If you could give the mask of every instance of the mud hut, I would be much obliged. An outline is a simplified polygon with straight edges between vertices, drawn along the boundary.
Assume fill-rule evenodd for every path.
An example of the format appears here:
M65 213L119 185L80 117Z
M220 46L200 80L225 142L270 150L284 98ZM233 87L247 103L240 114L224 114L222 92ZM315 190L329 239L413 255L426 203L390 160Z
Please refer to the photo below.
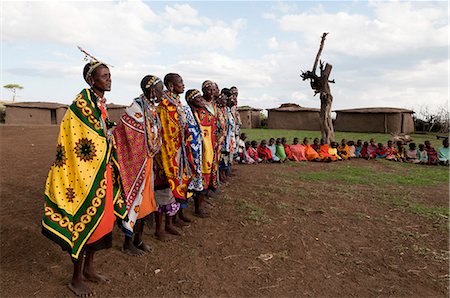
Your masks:
M123 105L119 105L112 103L108 104L107 103L107 108L109 117L111 121L113 121L117 123L120 121L120 118L123 114L127 106Z
M6 108L5 113L5 124L17 124L24 125L22 124L43 125L59 124L64 116L65 112L67 111L68 105L58 103L46 102L19 102L15 103L9 103L5 104Z
M378 107L373 108L361 108L353 109L335 110L336 114L337 114L334 127L336 131L361 132L395 133L410 133L414 131L414 123L412 115L414 112L411 110L398 108Z
M281 104L280 108L268 109L268 129L281 129L304 130L308 130L315 131L320 130L319 115L320 109L315 108L311 108L301 107L300 105L292 103Z
M238 107L238 110L239 114L242 124L241 128L260 128L261 126L261 118L260 114L262 109L258 109L247 106L241 106L243 107Z

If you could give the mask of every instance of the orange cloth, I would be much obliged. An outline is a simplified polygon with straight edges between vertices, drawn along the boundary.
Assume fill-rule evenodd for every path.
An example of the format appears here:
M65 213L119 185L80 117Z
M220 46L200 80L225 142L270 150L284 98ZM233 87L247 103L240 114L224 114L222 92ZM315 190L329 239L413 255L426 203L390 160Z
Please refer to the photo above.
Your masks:
M329 153L329 145L327 144L323 144L325 145L320 145L319 154L320 159L323 160L331 159L333 161L337 160L337 157L330 154Z
M286 155L289 160L294 160L294 157L290 147L288 144L283 144Z
M302 144L294 144L290 146L290 147L293 157L294 160L297 161L306 161L308 160L306 154L306 146ZM314 151L316 155L318 154Z
M320 158L319 153L310 145L306 145L305 148L305 154L308 161L311 161Z
M105 203L104 212L99 224L89 239L88 238L87 244L91 244L95 242L111 232L112 232L114 226L115 220L113 201L113 195L112 170L110 164L107 164L106 171L106 179L107 177L106 188Z
M146 167L145 172L151 174L146 174L144 184L144 188L142 192L142 200L137 219L141 219L153 212L157 210L157 207L154 195L152 179L152 175L151 175L153 167L153 158L147 158Z

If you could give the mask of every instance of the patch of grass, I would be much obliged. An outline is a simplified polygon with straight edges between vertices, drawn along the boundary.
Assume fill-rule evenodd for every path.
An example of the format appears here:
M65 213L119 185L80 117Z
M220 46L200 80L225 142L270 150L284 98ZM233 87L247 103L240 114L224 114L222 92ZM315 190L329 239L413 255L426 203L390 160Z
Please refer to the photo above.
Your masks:
M264 209L244 199L243 199L239 201L239 203L238 208L244 212L246 213L246 218L249 220L255 221L257 222L264 221L268 220Z
M288 178L295 179L299 179L311 181L330 181L330 180L342 182L346 184L358 184L380 186L398 184L408 186L432 186L444 183L448 183L449 179L448 169L445 167L431 167L408 164L404 164L389 162L395 164L393 167L403 166L402 171L397 170L392 172L388 171L377 171L370 167L346 165L347 166L334 166L322 171L289 173L277 172L277 175Z
M416 202L412 202L407 197L395 196L391 196L390 202L395 206L403 209L408 212L423 216L432 218L445 219L449 218L450 209L447 207L427 206L422 203ZM388 200L388 195L384 197Z

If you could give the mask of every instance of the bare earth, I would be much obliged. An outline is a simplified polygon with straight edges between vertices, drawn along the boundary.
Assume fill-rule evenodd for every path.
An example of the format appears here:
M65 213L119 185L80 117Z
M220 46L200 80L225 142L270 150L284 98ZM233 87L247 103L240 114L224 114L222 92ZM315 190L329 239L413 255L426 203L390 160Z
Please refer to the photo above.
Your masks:
M371 194L371 185L362 186L355 192L345 192L339 184L310 186L314 182L286 180L272 172L318 171L331 165L311 163L305 166L277 165L235 166L236 172L231 184L216 198L210 199L210 219L199 219L184 230L183 237L174 237L167 244L156 241L147 228L145 238L155 251L142 257L130 257L121 253L122 234L116 229L113 248L96 254L97 268L113 280L108 284L90 284L99 296L210 296L275 296L343 296L372 297L385 296L448 297L448 237L447 220L417 215L379 200ZM41 235L40 220L43 213L43 190L49 167L54 160L58 127L44 126L11 126L1 125L0 129L1 141L1 292L3 297L18 296L74 296L67 287L73 270L69 256L56 245ZM439 187L418 187L413 190L417 197L436 206L448 206L449 187L444 185ZM346 163L354 165L371 163L363 160L353 160ZM374 170L383 172L382 164L372 163Z

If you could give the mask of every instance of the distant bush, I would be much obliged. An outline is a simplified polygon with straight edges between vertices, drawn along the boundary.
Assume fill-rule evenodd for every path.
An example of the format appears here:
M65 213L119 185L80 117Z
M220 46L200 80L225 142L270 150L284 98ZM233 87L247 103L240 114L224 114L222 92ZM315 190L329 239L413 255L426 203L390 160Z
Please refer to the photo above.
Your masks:
M423 106L419 108L413 116L415 127L415 131L424 132L429 132L448 133L449 131L450 116L449 114L448 107L446 106L439 107L433 110L427 106Z

